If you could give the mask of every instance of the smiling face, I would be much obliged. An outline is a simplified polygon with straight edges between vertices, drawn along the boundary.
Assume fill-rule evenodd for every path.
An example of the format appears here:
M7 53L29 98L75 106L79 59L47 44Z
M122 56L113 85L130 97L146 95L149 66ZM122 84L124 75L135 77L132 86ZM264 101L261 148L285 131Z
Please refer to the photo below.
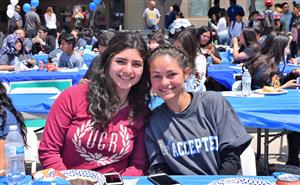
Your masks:
M109 71L109 75L115 85L116 90L118 93L119 97L124 97L123 95L127 96L132 86L136 85L139 81L141 78L143 71L144 62L137 49L124 49L124 50L117 54L112 57Z
M188 69L187 67L184 71L182 68L178 63L175 58L174 58L169 55L158 55L151 61L150 66L150 76L152 87L156 94L166 101L167 104L174 101L177 101L179 98L184 92L184 80L188 78L189 74Z

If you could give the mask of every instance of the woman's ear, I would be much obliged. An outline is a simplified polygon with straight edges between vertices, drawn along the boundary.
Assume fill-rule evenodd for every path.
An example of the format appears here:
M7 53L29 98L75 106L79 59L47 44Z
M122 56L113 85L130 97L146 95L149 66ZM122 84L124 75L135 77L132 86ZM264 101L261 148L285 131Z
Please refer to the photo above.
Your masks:
M191 73L191 68L190 67L186 67L184 70L184 78L186 81L189 77Z

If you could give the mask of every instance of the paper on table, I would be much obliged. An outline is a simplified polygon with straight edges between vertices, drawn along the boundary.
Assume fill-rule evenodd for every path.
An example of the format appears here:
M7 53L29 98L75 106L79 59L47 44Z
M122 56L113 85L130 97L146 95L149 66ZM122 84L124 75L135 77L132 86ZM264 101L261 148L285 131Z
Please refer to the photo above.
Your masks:
M229 66L229 68L238 69L242 70L242 66Z
M124 185L136 185L139 180L139 178L136 178L132 179L123 179Z
M230 97L240 97L251 98L264 97L264 95L262 94L252 93L248 96L247 97L243 95L241 91L223 91L222 94L223 96Z
M59 93L51 97L48 98L50 99L55 99L61 94Z
M57 71L64 72L78 72L79 71L78 68L58 68Z

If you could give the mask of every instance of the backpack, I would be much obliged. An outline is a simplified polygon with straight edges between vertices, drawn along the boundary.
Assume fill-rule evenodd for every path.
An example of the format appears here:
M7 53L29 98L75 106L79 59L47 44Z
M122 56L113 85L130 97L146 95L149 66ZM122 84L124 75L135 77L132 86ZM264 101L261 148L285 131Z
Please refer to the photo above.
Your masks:
M273 16L273 12L271 10L268 10L264 11L264 18L262 22L263 31L263 35L265 35L269 34L273 31L275 30L275 21Z

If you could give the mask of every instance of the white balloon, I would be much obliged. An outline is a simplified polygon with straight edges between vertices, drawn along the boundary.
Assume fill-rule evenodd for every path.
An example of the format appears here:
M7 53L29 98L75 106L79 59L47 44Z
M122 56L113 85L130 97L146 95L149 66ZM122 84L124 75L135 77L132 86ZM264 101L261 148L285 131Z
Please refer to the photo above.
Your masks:
M11 9L10 9L6 11L8 17L11 18L14 16L15 11Z
M14 10L15 10L15 9L14 5L10 4L7 6L7 10L11 9Z
M10 3L15 6L16 5L18 4L19 0L10 0Z

